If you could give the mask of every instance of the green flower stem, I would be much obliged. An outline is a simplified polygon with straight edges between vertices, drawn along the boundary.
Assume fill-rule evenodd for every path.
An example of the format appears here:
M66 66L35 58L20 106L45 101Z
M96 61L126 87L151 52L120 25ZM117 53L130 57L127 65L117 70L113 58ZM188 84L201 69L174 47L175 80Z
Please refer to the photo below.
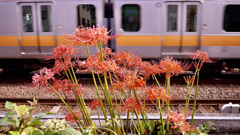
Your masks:
M163 119L162 116L162 109L160 105L160 100L158 97L157 101L158 99L158 103L159 107L158 105L160 114L160 119L162 123L162 134L164 135L165 134L164 125ZM156 81L159 88L161 87L158 80L157 79L155 75L153 75L153 77Z
M103 85L100 77L99 74L97 74L99 82L101 86L104 96L105 97L107 97L106 91L104 91L104 86ZM107 110L107 106L106 101L105 99L105 105L104 103L105 107L105 112Z
M170 95L170 74L169 72L167 79L167 83L168 95ZM169 103L170 105L169 98L167 102L166 101L167 105L167 112L171 111L170 110L170 106ZM167 121L167 130L169 130L169 123L170 123L168 118Z
M118 114L118 118L120 118L120 122L122 129L122 130L124 134L124 130L121 118L120 117L120 111L118 107L116 96L114 90L113 91L113 93L115 101ZM114 87L113 86L112 83L113 85L112 81L112 77L110 71L108 72L110 81L112 88Z
M99 92L96 81L93 71L91 71L93 80L94 81L94 85L99 99L101 107L102 110L105 118L105 122L109 121L108 120L106 113L106 111L104 107L103 106L103 105ZM90 56L90 54L89 49L87 43L86 45L88 56L89 58Z
M64 68L64 71L67 77L69 82L71 82L71 81L68 74L66 70ZM66 92L63 92L69 106L71 107L71 106L66 94L64 93Z
M144 133L144 129L140 120L137 113L136 109L134 109L135 116L137 117L137 121L138 121L140 128L141 133L142 132L143 135Z
M170 72L168 75L167 87L168 91L168 95L170 95ZM167 107L169 109L167 109L169 113L170 109L170 105L168 104L170 104L168 99L167 103Z
M89 127L90 124L87 118L85 117L87 117L84 112L83 109L83 108L80 102L78 97L76 96L75 95L76 100L81 112L83 117L86 122L86 126L87 124Z
M147 123L148 121L149 123L147 116L145 119L146 114L145 116L146 113L144 109L144 108L140 110L141 115L145 124L147 125ZM140 104L139 101L140 100L139 96L138 96L136 91L134 87L133 89L134 93L136 100L137 98L137 103ZM147 122L145 121L147 120Z
M161 87L159 82L155 75L153 74L152 76L153 78L156 82L159 88Z
M83 99L81 93L79 93L80 95L78 97L79 100L78 100L80 104L79 105L79 109L80 107L83 111L83 113L81 114L85 115L85 118L87 119L85 119L89 126L93 124L91 119L90 116L90 115L86 107L85 101ZM75 73L71 65L71 70L67 70L69 71L69 74L73 84L75 85L75 88L79 88L79 86L76 78ZM73 87L72 86L73 91L75 91Z
M68 106L68 105L64 100L57 92L51 85L48 81L47 83L48 85L54 92L62 101L72 113L75 117L85 129L85 125L78 117L73 111L71 107ZM79 126L80 128L80 125Z
M100 127L102 127L101 124L101 123L99 115L98 108L96 108L97 113L99 121Z
M79 96L78 98L75 94L75 97L77 101L79 107L83 117L86 122L86 123L88 126L91 125L91 122L88 121L91 121L87 118L89 118L87 115L87 110L85 106L87 105L84 106L82 102L79 98ZM74 89L78 87L78 86L75 82L70 70L68 70L68 73L71 79L70 82L72 82L75 86L75 88L72 86L72 90L73 92L76 90Z
M119 80L119 79L115 73L116 72L113 72L114 76L117 80L118 84L119 83L122 90L123 91L125 96L127 97L125 98L129 98L126 93L123 87L122 86L122 85Z
M185 104L184 113L185 118L187 114L188 105L187 102L188 104L188 100L189 92L190 84L188 82L187 87L187 91Z
M105 88L107 95L108 96L104 98L107 99L108 104L111 117L113 129L113 131L115 131L115 127L114 124L115 126L114 122L115 116L114 109L112 104L112 100L111 99L109 90L108 85L106 74L108 73L104 72L103 74L104 78ZM100 57L103 63L104 60L103 57L102 48L102 44L100 40L98 43L98 45Z
M87 122L85 114L83 111L83 107L81 107L80 103L76 95L75 94L75 99L76 99L81 112L83 117L86 122ZM64 70L65 73L69 81L70 83L71 81L71 80L66 70ZM68 99L65 93L64 94L65 96L69 106L71 107ZM73 92L74 90L74 88L72 87ZM88 125L90 125L89 123Z
M132 117L130 116L132 122L138 134L138 135L142 135L141 134L136 126L134 121ZM128 128L128 127L127 126L127 128ZM127 134L128 134L128 133L127 132Z
M159 110L160 114L160 118L162 125L162 135L166 134L165 133L164 126L164 121L163 120L161 106L160 99L159 98L157 99L158 101Z
M190 100L193 87L195 80L198 70L196 69L194 74L194 78L192 84L191 82L190 92L188 98L187 106L186 110L188 110L188 108ZM198 67L200 63L200 60L197 65Z
M193 121L195 112L196 103L197 95L198 87L199 77L200 69L198 69L197 77L197 81L195 93L194 103L193 108L191 122L191 127L193 125Z
M127 117L126 130L126 134L128 134L129 122L129 110L127 110Z

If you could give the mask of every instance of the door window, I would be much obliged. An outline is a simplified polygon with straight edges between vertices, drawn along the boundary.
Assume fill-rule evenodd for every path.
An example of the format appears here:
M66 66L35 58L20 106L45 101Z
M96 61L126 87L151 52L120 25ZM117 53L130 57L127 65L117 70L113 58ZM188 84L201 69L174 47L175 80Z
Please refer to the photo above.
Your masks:
M187 5L187 17L186 26L187 24L186 31L189 32L196 32L197 18L197 5Z
M41 18L42 28L42 32L52 32L52 25L51 20L52 22L51 17L51 6L49 5L41 5Z
M22 6L22 15L23 27L23 31L26 32L33 32L33 21L32 17L33 19L32 10L32 6Z
M240 5L228 5L225 7L224 18L224 22L223 29L227 32L240 32L240 24L239 26L240 22Z
M132 5L123 5L122 10L122 27L124 31L133 32L139 31L140 27L140 9L139 5L134 5L130 4Z
M168 5L167 8L167 32L177 32L177 25L178 21L177 23L178 17L178 6L176 5Z
M78 17L77 21L78 19L78 24L77 24L78 26L91 27L94 25L96 25L96 10L94 5L88 4L80 4L82 5L78 5L77 10Z

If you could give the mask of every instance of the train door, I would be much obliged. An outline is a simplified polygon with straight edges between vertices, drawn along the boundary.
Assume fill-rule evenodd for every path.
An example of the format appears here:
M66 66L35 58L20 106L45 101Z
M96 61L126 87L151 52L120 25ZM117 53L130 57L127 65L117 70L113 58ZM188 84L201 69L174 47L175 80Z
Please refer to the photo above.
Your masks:
M193 52L200 48L200 28L199 30L200 23L200 9L201 4L198 2L165 2L163 5L163 18L164 22L163 29L163 40L162 51L162 55L170 55L175 56L173 55L180 56L184 55L189 51Z
M19 42L21 50L21 54L24 55L30 55L47 54L52 50L49 50L55 46L56 46L53 23L53 8L52 3L19 3L18 8L19 13L18 11L19 29Z

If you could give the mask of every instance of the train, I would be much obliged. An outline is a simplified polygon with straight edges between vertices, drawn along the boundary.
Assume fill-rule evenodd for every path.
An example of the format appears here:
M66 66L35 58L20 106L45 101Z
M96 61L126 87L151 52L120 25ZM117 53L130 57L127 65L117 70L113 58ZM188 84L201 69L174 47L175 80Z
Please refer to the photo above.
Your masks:
M108 46L115 52L122 51L130 51L134 54L144 59L159 59L168 56L178 59L187 59L189 52L193 52L200 50L208 53L210 58L219 60L216 67L232 68L239 69L240 65L240 0L0 0L0 68L9 73L19 72L39 66L39 58L50 54L52 49L58 45L68 43L64 37L67 34L72 34L79 26L90 27L94 25L104 26L111 30L113 35L121 32L121 36L108 42ZM87 58L87 53L82 53L77 57L82 58ZM89 52L95 53L97 48L91 47Z

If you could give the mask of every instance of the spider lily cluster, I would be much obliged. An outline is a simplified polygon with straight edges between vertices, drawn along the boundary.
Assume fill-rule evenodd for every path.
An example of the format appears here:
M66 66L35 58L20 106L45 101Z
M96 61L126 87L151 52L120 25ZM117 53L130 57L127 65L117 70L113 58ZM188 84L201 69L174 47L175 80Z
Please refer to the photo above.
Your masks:
M96 109L99 116L99 111L104 115L105 123L100 123L101 127L92 128L91 132L94 134L102 133L106 132L110 134L128 134L130 122L134 125L134 130L136 134L154 134L153 132L157 130L159 134L175 134L173 133L186 134L197 133L197 131L193 124L198 86L199 74L200 70L204 62L210 62L207 52L198 51L190 55L193 60L192 64L182 64L170 57L164 58L158 62L150 62L144 61L139 57L124 51L116 53L112 52L110 48L102 48L102 44L106 44L108 40L115 37L109 36L109 33L106 28L97 26L99 27L87 28L79 27L73 34L67 36L67 40L72 41L72 44L66 45L60 45L53 49L52 54L49 58L55 61L54 67L49 69L45 67L39 71L41 73L33 75L33 82L36 87L48 87L59 97L69 110L69 114L66 115L66 120L77 123L81 129L85 129L94 125L95 125L91 119L91 109ZM171 111L169 104L172 98L170 92L170 78L186 71L192 65L196 68L194 76L185 76L184 78L187 84L187 94L184 112L181 114ZM90 107L86 106L82 93L84 90L75 75L74 69L84 67L86 67L86 71L92 73L92 75L98 99L93 101ZM159 114L160 112L158 124L152 124L153 122L148 119L145 106L145 99L151 100L153 104L158 104ZM78 44L84 42L88 56L88 58L83 62L77 58L77 53L81 53L80 48L74 47L74 44ZM193 88L195 77L197 80L195 94L195 100L193 110L192 112L188 112L189 101ZM79 112L73 111L72 106L68 103L69 99L74 97L79 107ZM127 114L127 124L125 129L123 125L123 122L120 118L120 112L123 111ZM156 75L161 75L165 76L166 80L163 87L157 79ZM97 54L90 54L89 50L89 46L97 46ZM147 82L151 77L156 81L156 85L146 86ZM167 119L163 121L163 108L166 104L167 108ZM191 123L186 122L186 118L188 114L192 114L192 118ZM135 115L137 119L137 123L134 122L131 114ZM140 96L138 91L142 91L145 95L140 97ZM98 80L100 82L101 90L97 85ZM60 79L57 79L56 76L64 76ZM99 95L102 90L103 96ZM120 99L120 104L116 101ZM139 115L143 118L140 120ZM106 117L110 114L110 118ZM113 105L114 102L116 106Z

